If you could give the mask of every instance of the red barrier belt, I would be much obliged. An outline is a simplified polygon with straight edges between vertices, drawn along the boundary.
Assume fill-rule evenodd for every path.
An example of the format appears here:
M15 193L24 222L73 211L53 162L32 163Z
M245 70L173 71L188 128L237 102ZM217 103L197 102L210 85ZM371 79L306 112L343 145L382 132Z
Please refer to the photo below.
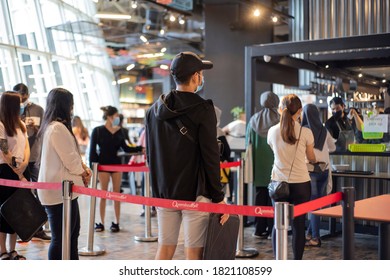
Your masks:
M149 168L146 166L134 166L126 164L116 164L112 165L98 165L98 171L102 171L119 172L149 172Z
M252 206L232 205L212 203L208 203L189 201L145 197L126 194L110 192L106 191L86 188L85 187L73 186L72 191L77 193L123 202L152 206L185 210L191 210L207 212L222 213L234 214L250 216L256 216L269 218L273 218L274 214L274 210L273 207L267 206Z
M13 180L1 179L0 177L0 185L3 186L15 187L20 188L39 189L49 189L54 190L63 188L61 183L41 183L21 181Z
M115 164L111 165L98 165L98 171L123 172L149 172L149 168L147 166L143 165L139 165L119 164ZM220 168L224 168L237 167L241 165L241 164L240 160L236 162L230 162L222 163L220 164Z
M330 205L337 202L342 200L342 197L343 193L341 192L337 192L333 194L332 194L313 200L294 206L294 217L296 217L312 211L316 210L325 206Z

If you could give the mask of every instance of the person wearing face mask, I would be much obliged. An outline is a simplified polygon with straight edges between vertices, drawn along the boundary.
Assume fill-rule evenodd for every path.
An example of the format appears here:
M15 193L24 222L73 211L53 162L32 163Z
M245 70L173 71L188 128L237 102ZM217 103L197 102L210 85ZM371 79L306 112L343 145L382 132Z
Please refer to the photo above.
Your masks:
M359 142L363 139L361 134L363 122L356 110L352 108L350 109L348 115L345 111L345 105L341 97L334 97L330 102L330 107L332 111L332 116L325 122L325 126L330 133L333 138L337 140L336 145L336 151L346 151L348 147L348 144L354 143L355 141Z
M20 115L23 122L25 123L27 131L29 146L30 144L30 157L28 166L27 171L32 182L37 182L39 171L39 162L36 161L40 158L39 157L41 149L41 144L37 137L38 131L40 127L41 121L43 119L44 111L42 107L30 101L29 98L30 96L28 87L22 83L14 85L13 90L19 94L21 98L20 111ZM38 239L44 241L50 241L51 237L46 234L42 227L34 236L34 239Z
M126 152L133 153L144 151L142 146L131 147L126 144L125 137L120 126L120 120L117 108L110 106L100 107L103 112L103 120L105 120L105 124L94 128L91 135L90 145L89 160L90 164L96 162L103 165L121 164L121 159L116 155L121 148ZM100 185L102 190L107 190L111 178L113 187L113 191L119 193L121 184L122 174L121 172L112 172L107 171L98 173ZM104 199L100 199L100 214L101 222L95 224L95 231L99 232L104 231L106 200ZM115 217L116 221L112 223L110 228L111 232L117 232L121 229L119 228L120 216L120 202L115 200L114 205Z
M172 90L166 94L162 94L147 112L145 119L146 142L147 160L149 164L153 197L159 198L203 202L225 203L223 188L220 182L220 155L217 140L217 121L214 106L211 100L205 100L197 94L202 88L204 84L203 71L213 67L212 62L200 59L194 52L182 52L175 56L170 67L171 74L176 84L176 89ZM158 232L158 247L155 259L172 259L176 250L181 225L183 222L184 238L184 250L186 259L201 259L203 255L203 250L209 217L209 213L197 211L179 210L157 207ZM228 213L221 216L220 223L224 224L229 217ZM218 244L215 246L224 246L224 244Z

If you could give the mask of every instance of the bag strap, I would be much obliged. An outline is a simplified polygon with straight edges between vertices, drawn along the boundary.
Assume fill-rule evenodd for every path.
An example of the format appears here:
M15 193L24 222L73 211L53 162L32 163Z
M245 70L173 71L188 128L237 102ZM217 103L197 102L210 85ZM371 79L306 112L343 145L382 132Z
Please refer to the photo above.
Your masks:
M196 144L196 142L194 138L189 134L189 130L187 128L179 118L176 118L175 120L177 127L178 125L179 130L182 135L187 137L190 141Z
M300 138L302 129L302 125L300 128L298 139L296 145L296 147L293 160L290 168L288 179L287 181L289 181L291 174L293 166L295 160L296 154L297 151Z

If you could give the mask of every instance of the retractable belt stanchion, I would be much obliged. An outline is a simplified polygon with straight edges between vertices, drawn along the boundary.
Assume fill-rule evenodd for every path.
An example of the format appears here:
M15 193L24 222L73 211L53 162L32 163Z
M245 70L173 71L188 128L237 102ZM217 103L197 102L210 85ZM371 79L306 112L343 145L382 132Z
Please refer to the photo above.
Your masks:
M79 250L79 255L86 256L97 256L105 253L105 249L98 246L94 246L94 224L95 220L96 202L96 198L95 196L91 196L90 201L89 223L89 224L87 240L87 247L84 247ZM92 183L91 188L96 189L97 189L98 166L98 163L93 163L93 168Z
M153 237L151 233L151 215L150 206L145 205L145 235L143 236L136 236L133 238L137 241L148 242L154 242L158 240L158 238L157 237ZM145 197L150 197L150 185L149 172L144 172L144 189Z
M70 240L71 218L71 207L72 199L71 201L72 193L72 188L73 182L71 181L63 181L62 183L63 209L62 232L62 260L70 260L70 245L71 247Z
M343 194L342 213L342 229L343 251L343 260L354 260L354 201L355 191L353 187L342 187Z
M253 248L243 248L243 235L244 231L243 222L243 216L239 214L239 221L240 221L236 253L236 257L239 257L248 258L257 256L259 254L257 250ZM237 169L237 190L238 196L237 201L237 205L242 205L244 204L243 195L243 189L244 185L243 182L242 161ZM240 159L237 160L240 161Z
M276 202L274 207L275 211L275 220L276 242L276 260L287 260L288 250L288 234L289 222L291 216L292 218L293 214L289 212L289 202Z

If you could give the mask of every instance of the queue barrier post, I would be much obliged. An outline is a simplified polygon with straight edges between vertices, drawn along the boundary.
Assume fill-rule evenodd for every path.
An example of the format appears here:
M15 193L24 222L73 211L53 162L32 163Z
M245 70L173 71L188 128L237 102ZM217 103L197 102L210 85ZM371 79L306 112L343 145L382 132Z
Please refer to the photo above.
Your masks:
M253 248L243 248L244 241L243 240L244 227L243 224L243 216L239 214L239 230L237 242L236 255L237 258L248 258L255 257L259 254L257 250ZM243 205L244 203L243 196L243 189L244 185L243 180L243 173L242 162L239 158L238 161L240 161L240 165L237 169L237 188L238 194L237 201L237 205Z
M158 240L158 238L157 237L153 237L151 233L151 207L147 205L145 205L145 217L144 215L145 223L145 235L143 236L136 236L133 238L137 241L146 242L154 242ZM149 172L144 172L144 191L145 197L150 197L150 181Z
M343 260L354 260L354 228L355 230L354 221L354 215L355 189L352 187L342 187L343 194L342 211L342 231L343 253Z
M275 222L274 224L276 236L275 244L276 248L275 253L276 251L276 260L288 260L288 234L289 222L292 216L294 216L290 212L289 202L275 202Z
M95 220L96 202L96 198L95 196L91 196L90 200L89 223L87 241L87 246L82 248L78 251L79 255L86 256L97 256L105 253L105 249L98 246L94 245L94 226ZM98 163L93 163L92 166L92 177L91 188L93 189L97 189L98 165Z
M63 206L62 229L62 260L70 260L70 250L71 246L70 242L71 220L71 216L72 190L73 182L71 181L66 180L62 182L62 188Z

